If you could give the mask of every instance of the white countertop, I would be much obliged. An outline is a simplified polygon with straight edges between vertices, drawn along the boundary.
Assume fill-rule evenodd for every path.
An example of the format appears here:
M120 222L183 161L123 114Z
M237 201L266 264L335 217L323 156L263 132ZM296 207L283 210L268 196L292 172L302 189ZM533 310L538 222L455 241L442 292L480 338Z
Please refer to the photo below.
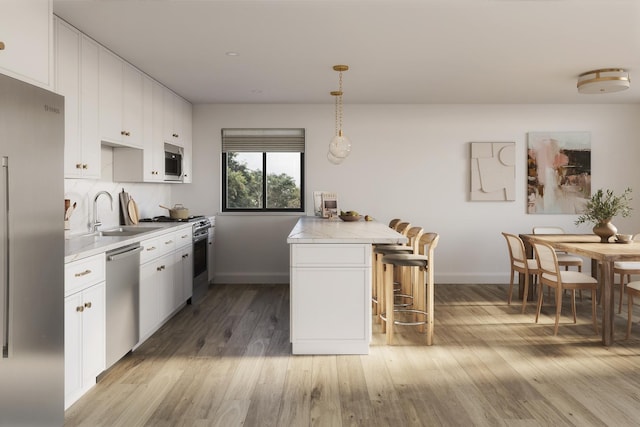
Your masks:
M135 227L145 228L149 228L148 232L138 234L131 236L121 236L77 235L65 240L65 263L91 256L134 243L149 239L166 233L179 230L183 228L191 228L194 223L176 222L150 222L148 223L140 223ZM133 226L127 226L128 228Z
M390 228L385 224L375 221L364 221L344 222L338 218L334 219L328 219L312 216L300 217L287 239L288 244L333 243L377 243L390 244L407 243L407 238L401 234Z

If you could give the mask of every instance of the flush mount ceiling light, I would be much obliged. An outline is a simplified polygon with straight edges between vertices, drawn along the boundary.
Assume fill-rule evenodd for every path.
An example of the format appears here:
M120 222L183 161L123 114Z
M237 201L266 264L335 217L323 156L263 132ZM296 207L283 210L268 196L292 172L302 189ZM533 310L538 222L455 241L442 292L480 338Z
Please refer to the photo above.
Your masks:
M605 69L600 69L587 72L580 74L578 78L577 87L579 92L587 94L602 93L610 93L622 91L628 89L630 85L629 73L625 70L620 68L609 68Z
M342 88L343 72L350 68L346 65L336 65L332 68L339 73L339 90L330 92L331 95L335 97L335 135L329 145L329 150L327 156L329 161L334 164L339 164L350 154L351 148L350 140L344 135L342 130L343 108L343 102L342 98L343 94Z

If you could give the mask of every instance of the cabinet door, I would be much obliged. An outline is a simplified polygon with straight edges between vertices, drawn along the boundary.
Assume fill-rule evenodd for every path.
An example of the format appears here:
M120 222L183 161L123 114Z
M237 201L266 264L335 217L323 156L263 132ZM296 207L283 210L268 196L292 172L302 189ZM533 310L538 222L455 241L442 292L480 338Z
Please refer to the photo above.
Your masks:
M159 297L159 322L165 321L174 310L176 306L174 288L174 253L170 253L157 260L156 262L160 271L159 279L157 283L157 290Z
M101 145L99 133L99 48L98 44L82 34L80 42L81 51L80 74L80 132L82 159L82 177L96 179L101 178Z
M59 19L55 19L55 91L65 97L65 116L64 169L65 177L82 177L82 156L81 141L79 133L80 125L80 35L78 31Z
M3 73L42 87L51 89L50 72L49 66L51 58L50 51L52 12L52 2L48 0L3 0L0 16L0 42L4 43L5 49L0 51L0 69Z
M142 107L143 93L143 77L141 72L128 63L123 62L123 97L122 112L123 116L122 121L122 127L124 134L122 140L124 143L131 146L142 147L143 143L142 137L143 119L143 111Z
M163 99L163 138L165 142L178 145L182 145L178 128L179 126L179 117L176 111L179 107L179 98L175 93L168 89L165 89Z
M65 325L64 346L65 350L64 359L65 368L64 372L65 382L65 408L68 407L82 388L82 376L83 372L82 363L82 315L83 305L81 292L80 292L64 298Z
M144 264L140 267L139 310L139 319L140 337L141 341L147 338L154 331L160 320L159 309L159 296L157 288L158 280L160 280L160 272L158 263L154 260Z
M96 376L102 372L105 368L106 346L106 309L105 283L102 282L84 291L82 304L85 310L82 313L83 323L82 344L83 352L83 384L90 383L95 383Z
M175 306L176 308L192 296L193 280L193 250L191 245L180 248L181 249L175 253L175 275L174 286Z
M150 146L151 180L156 181L164 181L164 153L163 130L163 124L164 112L163 107L164 87L158 83L154 81L152 91L152 138L149 142ZM145 147L145 156L147 155ZM149 177L149 173L145 176Z
M99 108L100 136L102 140L119 143L122 142L123 131L122 118L123 92L123 63L121 59L106 49L100 47L99 62L99 67L100 71L99 80Z

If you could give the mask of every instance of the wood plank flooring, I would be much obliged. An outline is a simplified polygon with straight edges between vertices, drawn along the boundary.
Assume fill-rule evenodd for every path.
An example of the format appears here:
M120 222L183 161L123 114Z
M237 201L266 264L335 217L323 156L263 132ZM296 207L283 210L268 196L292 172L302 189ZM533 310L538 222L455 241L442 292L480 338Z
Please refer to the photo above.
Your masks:
M640 424L640 325L636 323L630 340L624 341L626 310L615 318L616 345L604 349L590 322L590 300L578 302L578 323L573 325L566 297L558 337L553 336L552 304L545 307L539 324L534 324L534 304L529 305L527 315L520 314L520 304L506 305L506 285L436 285L435 346L420 346L423 337L407 327L397 335L398 345L387 346L377 324L368 356L290 356L288 285L213 285L203 303L184 308L150 339L103 374L98 384L65 413L65 426L440 426L564 426L636 426Z

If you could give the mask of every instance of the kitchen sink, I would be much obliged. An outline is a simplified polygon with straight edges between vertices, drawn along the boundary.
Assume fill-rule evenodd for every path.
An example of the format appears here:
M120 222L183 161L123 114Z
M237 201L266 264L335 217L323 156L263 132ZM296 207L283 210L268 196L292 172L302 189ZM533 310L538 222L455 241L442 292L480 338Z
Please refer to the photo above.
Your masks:
M100 236L110 237L127 236L132 236L153 231L158 230L160 227L128 227L119 227L114 229L99 231L98 234Z

